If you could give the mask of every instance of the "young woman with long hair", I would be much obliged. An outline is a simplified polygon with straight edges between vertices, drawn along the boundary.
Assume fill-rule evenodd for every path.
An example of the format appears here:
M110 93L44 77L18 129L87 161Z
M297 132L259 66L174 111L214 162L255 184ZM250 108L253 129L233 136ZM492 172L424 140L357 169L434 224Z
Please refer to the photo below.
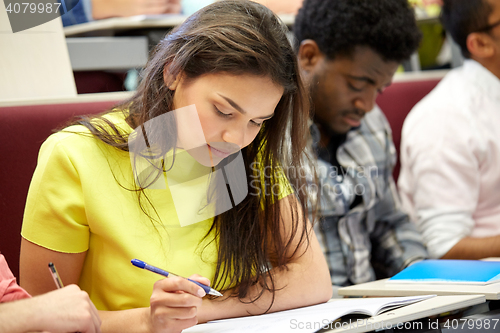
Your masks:
M99 117L82 117L73 125L52 135L43 145L29 192L22 232L21 267L21 286L34 295L55 289L47 268L47 262L54 262L65 284L75 283L86 291L100 311L103 332L174 332L207 320L275 311L324 302L331 297L331 283L326 263L308 220L303 178L287 179L284 170L302 168L304 148L308 138L309 104L300 77L294 52L286 36L286 28L273 13L263 6L249 1L219 1L200 10L166 36L153 51L137 91L132 98ZM208 297L196 284L181 278L159 279L158 275L132 267L130 261L133 257L212 286L223 293L222 297ZM195 215L208 208L208 218L197 219Z

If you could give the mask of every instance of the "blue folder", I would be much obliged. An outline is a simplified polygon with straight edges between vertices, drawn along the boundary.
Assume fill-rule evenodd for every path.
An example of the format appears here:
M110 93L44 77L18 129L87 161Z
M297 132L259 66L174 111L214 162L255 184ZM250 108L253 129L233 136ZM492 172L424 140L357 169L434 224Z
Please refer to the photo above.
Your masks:
M473 284L484 285L496 282L500 282L500 262L492 261L468 260L425 260L416 263L406 268L402 271L389 279L389 282L400 283L446 283Z

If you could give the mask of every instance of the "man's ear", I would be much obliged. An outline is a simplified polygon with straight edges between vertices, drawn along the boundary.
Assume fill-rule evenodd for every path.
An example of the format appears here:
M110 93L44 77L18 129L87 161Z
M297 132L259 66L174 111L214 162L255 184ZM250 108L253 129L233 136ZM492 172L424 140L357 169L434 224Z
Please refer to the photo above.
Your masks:
M494 55L495 51L494 45L489 35L485 33L477 32L469 34L466 41L468 50L471 54L473 59L479 60L492 57Z
M312 72L317 65L324 59L324 54L320 50L316 42L310 39L306 39L301 42L298 53L298 61L301 69L307 72Z
M170 90L175 91L179 83L181 75L180 74L178 75L174 78L172 74L169 71L169 65L167 65L164 67L163 74L164 82L165 84Z

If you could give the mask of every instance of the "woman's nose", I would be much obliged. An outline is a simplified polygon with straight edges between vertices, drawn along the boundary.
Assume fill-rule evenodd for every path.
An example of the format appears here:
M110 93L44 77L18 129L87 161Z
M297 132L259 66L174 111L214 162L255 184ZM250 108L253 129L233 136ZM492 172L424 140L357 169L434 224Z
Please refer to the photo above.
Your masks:
M244 146L245 142L245 130L234 127L232 127L227 129L223 132L222 138L224 142L231 143L237 145L240 149Z

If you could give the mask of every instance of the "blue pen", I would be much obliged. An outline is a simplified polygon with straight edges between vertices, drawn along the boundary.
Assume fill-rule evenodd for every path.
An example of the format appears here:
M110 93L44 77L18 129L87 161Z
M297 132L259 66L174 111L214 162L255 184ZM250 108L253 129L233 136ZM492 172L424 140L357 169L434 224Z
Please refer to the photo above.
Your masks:
M140 260L136 259L132 259L131 262L134 266L151 271L152 272L168 277L169 275L176 276L175 274L167 272L167 271L161 269L154 266L152 266ZM211 295L218 296L223 296L221 293L212 288L208 286L198 282L191 279L186 279L196 284L202 288L203 288L206 293Z

